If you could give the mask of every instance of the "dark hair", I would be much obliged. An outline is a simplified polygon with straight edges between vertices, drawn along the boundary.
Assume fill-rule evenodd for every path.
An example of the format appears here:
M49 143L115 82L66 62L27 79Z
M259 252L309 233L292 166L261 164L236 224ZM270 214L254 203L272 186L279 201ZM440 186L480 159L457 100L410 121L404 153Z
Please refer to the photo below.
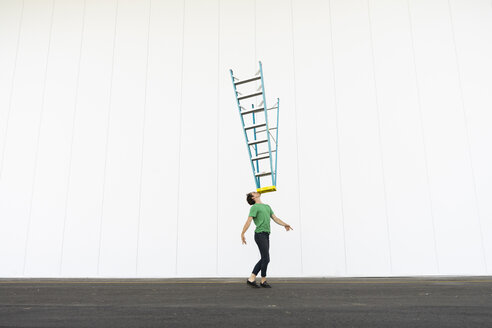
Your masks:
M246 199L249 205L253 205L255 204L255 200L253 198L252 192L251 192L247 194L247 199Z

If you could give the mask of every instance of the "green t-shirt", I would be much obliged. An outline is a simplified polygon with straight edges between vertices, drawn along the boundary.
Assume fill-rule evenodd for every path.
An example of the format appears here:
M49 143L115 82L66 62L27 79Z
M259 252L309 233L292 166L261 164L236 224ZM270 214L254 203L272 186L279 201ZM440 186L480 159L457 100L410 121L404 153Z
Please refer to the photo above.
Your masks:
M273 212L270 206L266 204L253 204L250 209L249 216L253 217L253 220L256 226L255 232L266 232L270 233L270 218Z

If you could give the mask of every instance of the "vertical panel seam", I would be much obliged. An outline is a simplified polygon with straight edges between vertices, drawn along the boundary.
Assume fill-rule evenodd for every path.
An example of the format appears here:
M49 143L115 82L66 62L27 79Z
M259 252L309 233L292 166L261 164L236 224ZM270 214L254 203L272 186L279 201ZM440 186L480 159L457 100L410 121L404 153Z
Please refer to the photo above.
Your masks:
M375 93L375 97L376 113L378 125L378 138L380 155L381 167L383 189L384 205L386 222L387 234L387 240L389 252L390 275L393 271L392 260L392 254L389 221L388 205L387 194L387 190L385 178L384 158L384 154L381 129L381 118L378 92L376 72L375 47L374 43L372 23L371 16L370 5L369 0L366 1L368 13L369 31L371 48L373 75L373 82Z
M427 150L423 118L421 98L420 87L419 89L418 73L416 61L416 56L414 36L413 29L413 24L410 7L410 0L407 0L407 5L409 21L409 28L411 41L413 62L415 78L415 84L417 96L419 116L421 129L422 143L424 155L426 178L428 193L430 215L431 217L432 227L434 246L434 252L437 270L438 274L440 271L440 267L438 253L437 248L437 244L434 213L433 206L429 172Z
M256 72L256 66L258 61L257 58L257 21L256 8L257 10L256 3L257 5L256 0L254 0L254 64L253 66L255 74Z
M347 262L346 235L345 222L344 205L343 198L342 175L340 144L339 120L338 115L338 107L337 98L336 83L335 66L334 49L333 34L332 13L331 0L328 1L329 11L330 40L331 51L332 77L333 82L334 102L335 122L336 126L337 138L337 147L338 165L339 183L340 201L342 221L343 242L344 252L344 265L345 275L348 275Z
M218 23L217 46L217 53L218 57L217 64L217 111L216 115L217 123L217 138L216 142L217 152L216 162L217 160L216 171L216 187L217 185L216 193L216 249L216 274L218 277L219 269L219 175L220 171L219 168L220 160L219 162L220 150L219 146L220 134L220 77L220 45L220 21L221 17L220 4L220 0L218 0Z
M10 88L8 107L6 121L6 126L4 134L4 139L2 147L2 155L0 165L0 182L2 178L3 169L4 165L5 151L7 143L8 133L12 103L13 94L15 78L17 70L18 58L19 49L21 34L23 20L24 14L25 1L23 0L21 7L21 14L20 14L18 30L17 34L17 38L15 54L14 65L12 73L11 82L11 90Z
M182 117L183 83L184 51L185 29L185 18L186 4L186 0L183 0L182 26L182 34L181 67L180 95L179 105L178 140L178 170L177 175L178 179L177 188L178 191L177 196L177 203L176 226L176 245L175 268L175 276L179 275L178 274L178 248L179 244L178 240L179 236L179 225L180 193L181 193L180 189L181 161L181 148L182 126Z
M296 61L294 39L294 9L293 0L290 0L290 21L292 41L292 71L294 79L294 113L296 132L296 153L297 175L297 200L298 204L299 226L299 230L301 253L301 275L303 275L304 269L303 261L302 242L302 230L301 197L300 188L301 186L299 164L299 136L297 114L297 91L296 68Z
M59 277L62 273L62 267L64 251L64 246L66 229L66 225L68 206L68 201L70 186L72 168L73 150L73 145L74 141L76 116L77 112L78 104L78 99L80 80L80 72L82 53L84 37L85 26L86 12L86 4L87 0L83 0L83 5L82 22L80 40L79 51L79 55L77 67L76 79L75 92L74 105L72 117L72 124L69 157L65 198L62 237L60 254L59 265Z
M34 193L36 178L38 160L39 146L39 142L41 134L41 129L45 105L46 88L50 53L51 49L51 45L53 30L54 10L55 4L55 0L52 1L50 24L48 43L45 66L44 74L44 78L41 103L38 126L34 162L33 176L31 188L31 192L29 204L28 220L27 224L24 253L23 271L22 271L25 276L26 262L28 251L28 242L32 217L32 208Z
M301 271L301 275L303 275L303 256L302 223L301 205L300 184L300 180L299 157L299 139L298 126L297 103L297 92L296 69L295 51L294 24L293 0L290 1L291 21L292 52L293 71L294 89L294 95L293 93L294 101L295 129L296 145L296 153L297 175L297 181L298 189L297 187L298 203L299 226L300 242L300 251Z
M106 136L105 151L105 157L103 175L103 186L102 190L101 211L99 229L99 244L98 251L97 272L97 276L99 276L100 270L101 251L102 239L103 232L102 231L103 223L104 205L105 195L106 181L107 167L109 136L110 124L112 101L112 97L114 74L115 51L117 28L117 22L118 14L119 0L116 0L115 11L115 17L113 39L113 46L112 61L110 78L109 97L108 105L107 122Z
M485 269L485 272L488 272L488 266L486 258L482 226L478 196L477 190L476 177L474 168L473 161L469 131L467 114L465 102L461 74L461 66L460 66L455 33L454 22L452 12L452 8L450 0L448 0L448 10L449 14L451 31L454 48L455 57L458 81L460 93L461 106L463 114L466 144L467 143L469 161L470 163L471 175L474 193L474 197L476 209L478 223L480 232L480 238L482 251L483 261Z
M141 157L140 168L138 206L137 230L136 251L135 274L138 278L138 267L140 234L141 218L142 191L143 179L144 156L145 144L146 113L147 109L148 84L149 66L150 37L151 16L152 6L152 0L148 0L149 6L148 26L147 37L147 51L145 71L144 101L143 106L142 131L141 130L142 140Z

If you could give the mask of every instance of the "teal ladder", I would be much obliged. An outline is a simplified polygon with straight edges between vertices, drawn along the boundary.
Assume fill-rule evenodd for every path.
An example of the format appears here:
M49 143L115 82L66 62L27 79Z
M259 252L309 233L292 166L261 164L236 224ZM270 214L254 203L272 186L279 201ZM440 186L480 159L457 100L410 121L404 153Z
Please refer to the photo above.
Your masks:
M259 65L259 69L254 76L244 79L240 79L234 75L232 68L230 71L235 96L250 161L257 191L261 193L276 191L277 175L278 137L279 99L277 98L276 104L268 109L266 100L262 64L260 60Z

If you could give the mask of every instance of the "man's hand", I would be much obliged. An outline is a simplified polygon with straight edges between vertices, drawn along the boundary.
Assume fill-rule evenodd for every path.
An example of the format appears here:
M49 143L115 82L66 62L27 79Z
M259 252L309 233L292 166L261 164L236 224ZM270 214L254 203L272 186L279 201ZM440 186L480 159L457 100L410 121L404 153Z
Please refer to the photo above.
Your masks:
M241 234L242 244L247 244L246 241L244 234Z
M286 231L293 230L293 228L289 225L285 225L284 227Z

